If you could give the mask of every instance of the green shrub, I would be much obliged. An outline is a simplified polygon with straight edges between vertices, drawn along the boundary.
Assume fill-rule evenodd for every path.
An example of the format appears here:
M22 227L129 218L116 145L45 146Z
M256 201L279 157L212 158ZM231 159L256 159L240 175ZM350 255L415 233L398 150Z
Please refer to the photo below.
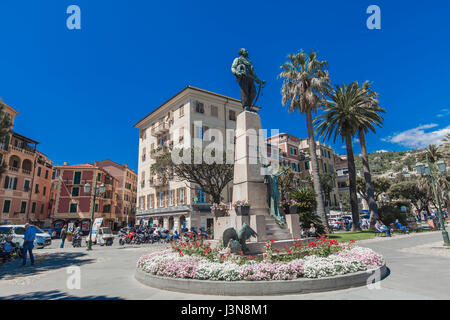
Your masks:
M314 223L317 235L321 235L325 233L325 229L320 220L315 210L316 206L316 192L312 189L298 189L290 192L290 198L295 200L298 204L298 209L299 219L304 229L309 229L311 223Z
M399 201L391 203L381 206L378 210L378 212L383 223L387 226L388 226L392 223L397 219L399 219L399 221L402 225L406 225L406 213L401 211L401 206L406 206L407 210L407 212L411 212L411 207L409 203L408 202L400 201Z

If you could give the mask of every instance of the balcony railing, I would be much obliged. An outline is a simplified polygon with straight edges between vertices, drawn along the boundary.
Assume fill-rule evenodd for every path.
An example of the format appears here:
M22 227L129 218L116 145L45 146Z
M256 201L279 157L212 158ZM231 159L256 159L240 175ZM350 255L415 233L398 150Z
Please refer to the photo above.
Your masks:
M24 153L28 155L34 155L35 151L35 150L31 148L27 149L19 147L17 147L11 144L11 149L16 151Z
M167 146L159 146L155 149L151 150L151 151L150 155L152 159L154 159L159 156L168 151L168 150Z
M154 136L158 136L163 134L169 131L169 123L167 122L160 122L160 123L151 129L151 134Z
M31 170L23 169L22 168L22 172L25 174L30 175L31 174Z
M18 172L19 170L19 168L18 167L10 166L9 165L9 170L12 171Z

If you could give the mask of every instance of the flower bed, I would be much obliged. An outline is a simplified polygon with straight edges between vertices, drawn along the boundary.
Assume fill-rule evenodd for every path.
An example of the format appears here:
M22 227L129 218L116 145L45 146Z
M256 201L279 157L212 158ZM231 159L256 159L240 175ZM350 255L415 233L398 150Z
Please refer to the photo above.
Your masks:
M266 253L261 257L255 257L225 253L219 249L212 249L208 243L201 242L172 244L171 248L163 251L141 256L137 263L138 269L153 275L165 277L184 279L227 281L243 281L291 280L301 278L322 278L368 270L380 267L383 263L382 257L371 249L359 247L350 242L338 243L334 240L328 240L321 238L304 247L297 240L292 247L287 247L283 250L273 250L270 241L266 245Z

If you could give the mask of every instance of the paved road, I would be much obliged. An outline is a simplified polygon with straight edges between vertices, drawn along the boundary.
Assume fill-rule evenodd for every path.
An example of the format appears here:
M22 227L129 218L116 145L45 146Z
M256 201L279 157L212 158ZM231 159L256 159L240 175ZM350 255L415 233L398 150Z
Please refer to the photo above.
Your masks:
M140 284L134 278L134 271L137 259L144 253L162 249L165 245L125 246L102 247L94 246L94 251L88 252L83 248L68 248L60 249L58 245L60 241L56 240L49 249L35 250L37 262L35 267L21 267L19 260L0 268L0 298L7 299L171 299L224 299L219 296L192 295L155 289ZM365 287L313 294L254 297L242 297L242 299L364 299L441 299L449 297L450 275L450 255L436 255L432 252L424 254L424 250L419 254L414 252L414 247L437 243L442 239L439 231L405 236L396 236L391 239L366 240L361 242L362 246L370 247L385 256L390 271L389 275L381 281L380 289L370 290ZM67 267L79 266L81 273L81 289L68 289L67 284L68 276Z

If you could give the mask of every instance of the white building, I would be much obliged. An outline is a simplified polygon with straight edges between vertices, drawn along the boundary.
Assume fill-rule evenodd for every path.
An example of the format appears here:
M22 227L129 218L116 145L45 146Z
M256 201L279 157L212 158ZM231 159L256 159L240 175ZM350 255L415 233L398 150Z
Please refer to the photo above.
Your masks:
M190 86L187 86L134 125L139 131L139 151L137 204L136 223L140 224L143 219L145 224L149 223L173 230L179 230L184 225L189 228L193 226L198 227L212 228L214 219L210 212L211 198L196 185L183 181L172 180L165 182L151 174L151 165L155 162L154 158L162 152L183 142L185 147L192 146L194 138L199 138L206 142L209 138L205 134L209 128L219 129L230 143L234 143L234 134L226 136L226 129L235 129L237 116L242 110L240 100ZM232 192L232 182L222 194L223 202L231 202Z

